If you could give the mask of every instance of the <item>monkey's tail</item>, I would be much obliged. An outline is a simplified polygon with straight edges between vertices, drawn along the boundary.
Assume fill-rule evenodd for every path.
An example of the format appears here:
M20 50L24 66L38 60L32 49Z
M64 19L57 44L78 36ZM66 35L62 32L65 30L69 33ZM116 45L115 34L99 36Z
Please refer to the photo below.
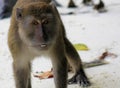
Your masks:
M98 66L108 64L108 62L104 60L93 60L95 61L87 62L83 62L83 66L84 68L88 68Z

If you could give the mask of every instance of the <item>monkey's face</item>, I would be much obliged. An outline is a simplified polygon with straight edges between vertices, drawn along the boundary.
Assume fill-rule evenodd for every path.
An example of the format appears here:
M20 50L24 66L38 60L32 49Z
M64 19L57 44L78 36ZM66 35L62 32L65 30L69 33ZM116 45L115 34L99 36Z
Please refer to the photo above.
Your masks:
M58 31L59 33L57 26L58 28L58 22L53 11L53 9L51 5L43 3L42 4L40 3L34 4L35 3L25 6L21 9L16 8L18 9L17 10L16 14L19 28L18 31L20 37L23 43L25 43L28 47L32 47L39 50L45 50L49 48L49 47L53 45L53 44L56 40L56 38L58 34Z

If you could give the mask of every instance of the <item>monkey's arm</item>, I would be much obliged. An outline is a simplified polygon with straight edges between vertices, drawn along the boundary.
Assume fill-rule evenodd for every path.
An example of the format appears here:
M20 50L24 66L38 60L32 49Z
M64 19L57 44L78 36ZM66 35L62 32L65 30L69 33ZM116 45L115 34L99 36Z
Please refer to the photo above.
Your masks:
M78 84L84 87L92 85L91 84L85 73L83 68L81 59L79 55L74 47L69 40L65 37L64 36L64 40L65 46L66 54L68 62L72 68L75 73L75 74L72 78L68 80L68 84L73 84L80 83Z

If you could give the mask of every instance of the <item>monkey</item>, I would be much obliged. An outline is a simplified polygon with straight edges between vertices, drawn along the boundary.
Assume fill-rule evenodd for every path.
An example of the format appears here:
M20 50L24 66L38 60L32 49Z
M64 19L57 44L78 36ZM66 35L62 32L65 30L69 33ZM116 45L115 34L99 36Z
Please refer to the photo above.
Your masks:
M32 88L31 83L31 78L30 74L31 70L31 64L35 57L46 56L51 58L51 60L53 68L54 80L55 84L55 88L67 88L67 84L74 84L78 83L79 85L84 87L88 86L92 85L91 84L83 68L81 59L77 52L70 41L68 40L63 23L61 19L58 11L56 7L51 1L52 0L18 0L13 9L12 14L9 30L8 35L8 46L12 56L13 60L13 68L15 83L16 88ZM73 77L67 80L68 74L67 76L68 63L73 67L74 73Z
M76 8L77 7L74 2L73 0L70 0L68 4L68 8Z
M108 11L105 9L105 5L103 1L101 0L99 0L99 3L97 4L95 4L94 0L83 0L82 3L87 6L93 6L93 9L98 11L100 13ZM74 8L72 7L77 7L74 2L73 0L70 0L68 4L68 8L72 8L70 7ZM67 13L70 14L74 14L74 12L69 12L71 13Z
M93 1L91 0L83 0L82 3L87 6L93 5Z
M3 4L4 4L2 8L2 12L0 14L0 19L2 19L10 17L12 12L13 7L15 4L17 0L3 0Z
M99 3L97 4L94 3L94 0L84 0L81 2L85 5L89 5L87 6L92 5L93 5L93 9L97 10L99 12L106 12L105 7L105 5L103 1L101 0L99 0Z
M100 0L98 4L94 4L94 7L93 8L99 12L101 13L102 12L106 12L105 5L103 1L101 0Z
M82 3L87 6L93 5L93 1L91 0L82 0ZM73 0L69 0L68 7L69 8L73 7L71 8L76 7L77 7L74 2Z

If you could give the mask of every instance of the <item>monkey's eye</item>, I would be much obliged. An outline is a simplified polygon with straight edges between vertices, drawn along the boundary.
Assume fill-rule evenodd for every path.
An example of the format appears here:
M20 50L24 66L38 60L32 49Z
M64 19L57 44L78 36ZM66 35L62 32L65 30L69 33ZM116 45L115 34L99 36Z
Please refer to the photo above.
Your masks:
M32 22L33 25L38 25L39 23L39 22L35 20L33 21Z
M48 20L42 20L42 24L48 24Z

